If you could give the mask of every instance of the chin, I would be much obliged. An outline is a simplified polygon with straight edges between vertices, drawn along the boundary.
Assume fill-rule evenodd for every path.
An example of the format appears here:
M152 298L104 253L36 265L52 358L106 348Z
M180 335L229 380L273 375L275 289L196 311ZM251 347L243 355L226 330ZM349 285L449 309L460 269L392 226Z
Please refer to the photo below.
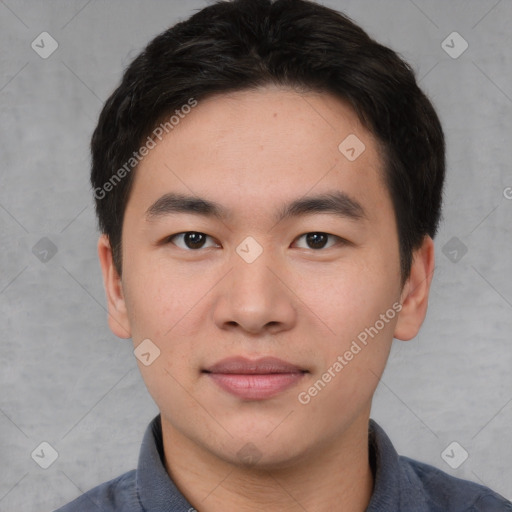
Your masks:
M250 433L242 434L238 430L236 439L229 439L225 446L216 446L212 450L217 457L222 459L229 463L251 471L271 471L287 469L299 464L309 451L310 445L304 446L299 443L306 438L302 435L296 439L283 429L278 436L276 431L269 436L268 431L256 434L254 430Z

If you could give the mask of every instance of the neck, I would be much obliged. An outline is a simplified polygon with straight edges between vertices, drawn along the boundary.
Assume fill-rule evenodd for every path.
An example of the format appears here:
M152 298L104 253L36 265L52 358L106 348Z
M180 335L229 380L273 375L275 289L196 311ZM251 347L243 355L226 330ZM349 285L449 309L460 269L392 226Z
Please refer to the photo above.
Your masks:
M357 419L337 438L324 441L321 446L312 446L308 453L297 455L293 461L269 467L244 467L219 458L215 454L184 436L162 417L162 429L166 470L178 488L191 504L202 512L216 512L226 510L236 510L242 512L264 511L269 512L307 511L324 512L335 510L365 511L369 503L373 487L373 476L369 461L368 440L368 415Z

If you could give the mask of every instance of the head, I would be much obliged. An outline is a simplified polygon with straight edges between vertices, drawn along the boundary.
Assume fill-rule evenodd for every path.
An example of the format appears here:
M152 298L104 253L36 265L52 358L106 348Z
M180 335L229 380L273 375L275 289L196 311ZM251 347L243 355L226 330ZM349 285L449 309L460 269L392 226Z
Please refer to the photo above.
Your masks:
M111 328L119 336L132 337L135 347L147 338L161 353L149 366L139 365L146 383L168 425L210 451L234 458L236 452L226 432L238 433L242 445L250 439L267 455L267 464L281 463L335 437L369 411L371 398L384 367L393 337L409 339L415 336L425 316L433 264L433 243L439 222L444 171L444 140L439 120L429 100L418 87L410 67L391 50L377 43L345 16L323 6L303 0L238 0L214 3L155 38L127 69L121 83L105 104L92 139L92 182L101 232L99 251L107 293ZM300 383L267 400L242 400L213 386L206 370L222 358L236 355L252 358L272 356L288 360L303 371ZM267 435L283 415L283 407L298 412L272 436ZM213 404L218 416L213 421L198 404ZM297 433L303 428L312 434L306 439ZM341 406L340 416L328 413Z

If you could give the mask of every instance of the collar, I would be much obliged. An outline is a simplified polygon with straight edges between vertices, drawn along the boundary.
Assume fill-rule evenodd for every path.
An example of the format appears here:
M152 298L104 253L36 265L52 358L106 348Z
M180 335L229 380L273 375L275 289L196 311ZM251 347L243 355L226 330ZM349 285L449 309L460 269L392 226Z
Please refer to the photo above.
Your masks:
M366 512L376 512L406 510L428 510L424 501L425 497L421 491L421 485L414 473L407 470L408 466L401 463L400 458L385 432L374 420L370 419L369 426L369 449L370 459L374 475L374 488L370 502ZM165 468L160 413L149 424L143 438L136 475L137 495L143 510L149 512L162 511L188 512L195 510L181 493L167 473Z
M136 475L137 495L143 510L149 512L163 512L167 511L186 512L195 510L188 502L175 485L165 469L161 422L161 416L159 413L148 426L144 435L141 447Z

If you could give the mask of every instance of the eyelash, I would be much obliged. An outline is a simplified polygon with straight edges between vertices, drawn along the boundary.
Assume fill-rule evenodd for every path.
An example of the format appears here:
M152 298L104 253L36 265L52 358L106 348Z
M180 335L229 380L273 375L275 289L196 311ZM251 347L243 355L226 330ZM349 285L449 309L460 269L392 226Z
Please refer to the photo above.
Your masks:
M306 232L295 239L297 240L310 234L323 235L336 239L339 242L327 247L322 247L318 249L310 249L314 251L319 251L323 250L328 249L336 245L344 245L349 243L342 238L338 236L329 233L313 231L315 232ZM173 241L176 237L183 236L192 233L205 236L212 239L212 237L201 232L193 231L187 231L174 234L169 236L165 239L165 243L172 243L175 245ZM178 246L179 248L190 252L199 251L200 249L204 249L204 246L197 249L192 249L188 247L183 248Z

